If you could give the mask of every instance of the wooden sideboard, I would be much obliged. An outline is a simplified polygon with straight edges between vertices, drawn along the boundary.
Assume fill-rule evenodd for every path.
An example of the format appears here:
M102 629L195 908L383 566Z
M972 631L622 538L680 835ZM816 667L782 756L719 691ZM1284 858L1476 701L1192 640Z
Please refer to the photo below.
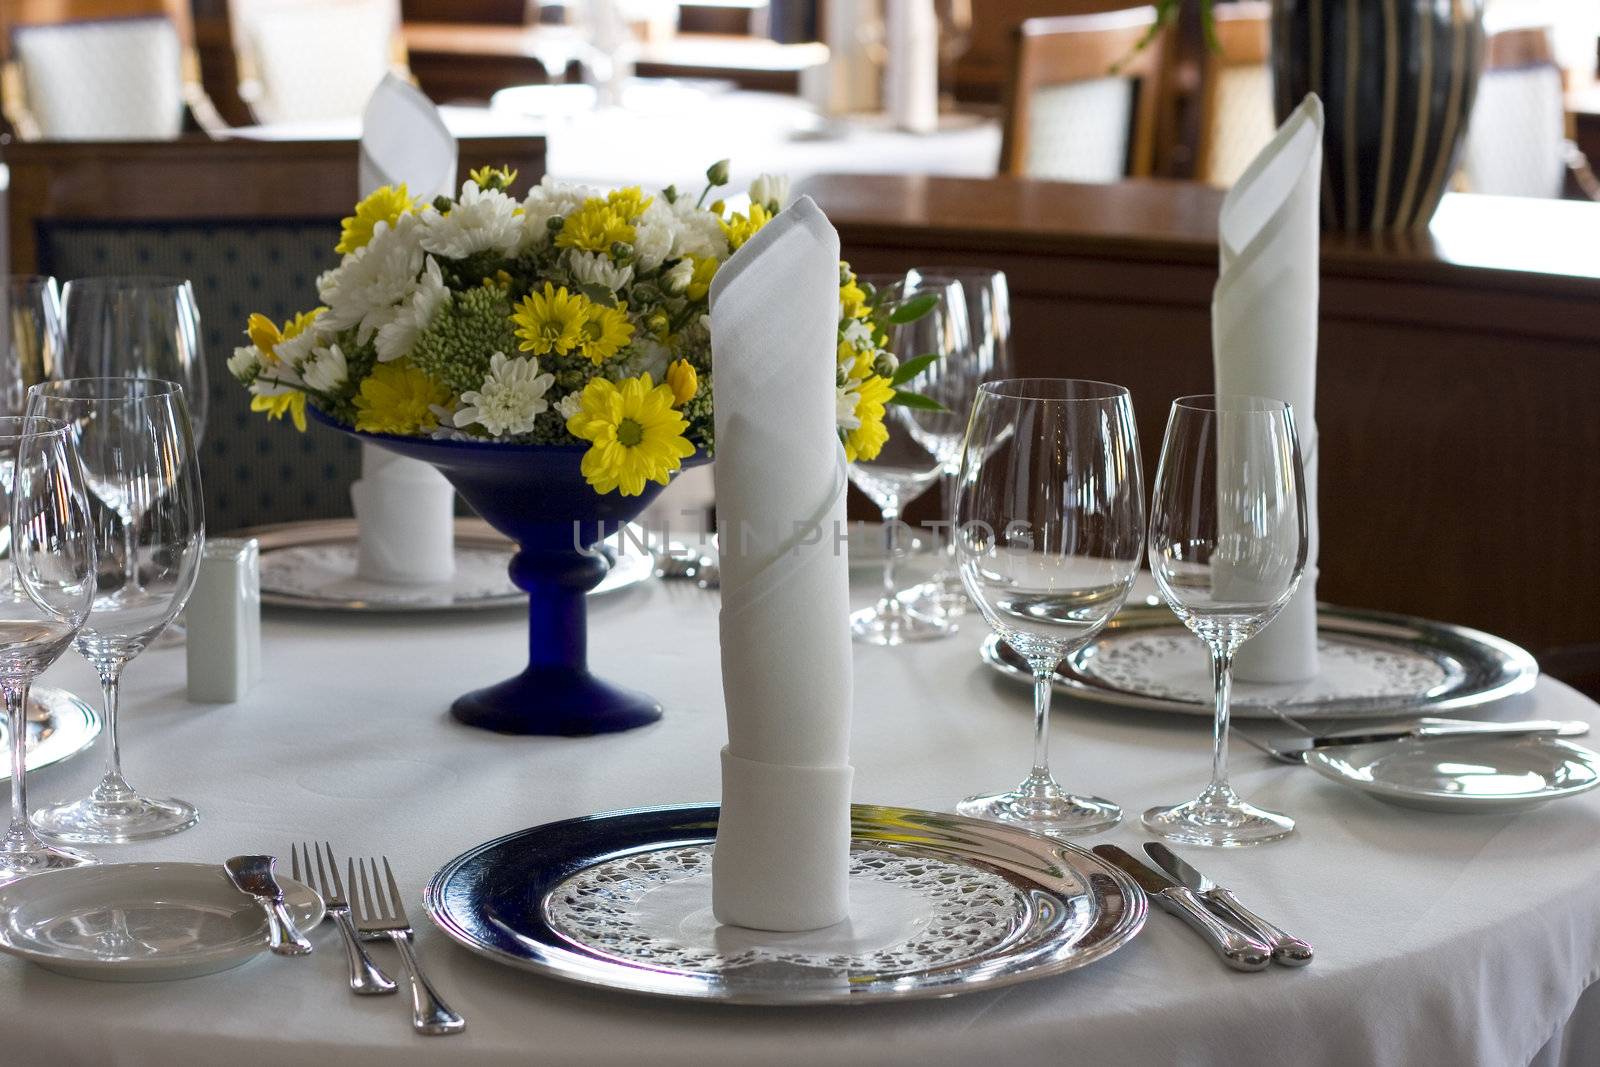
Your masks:
M1398 611L1482 627L1542 651L1600 642L1600 283L1600 205L1451 195L1429 234L1408 238L1324 237L1317 412L1321 436L1321 598L1334 603ZM1216 220L1223 194L1204 186L1155 180L1096 186L1005 180L824 176L804 185L841 232L845 256L857 269L877 271L940 263L987 265L1006 270L1012 291L1015 353L1019 373L1096 378L1126 384L1135 397L1147 478L1153 478L1168 405L1175 395L1210 391L1212 378L1209 305L1217 274Z

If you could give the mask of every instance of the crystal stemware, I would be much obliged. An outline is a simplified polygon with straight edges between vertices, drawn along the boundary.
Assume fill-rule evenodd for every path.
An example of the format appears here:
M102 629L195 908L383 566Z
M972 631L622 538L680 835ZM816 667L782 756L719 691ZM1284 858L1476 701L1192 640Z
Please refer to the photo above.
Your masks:
M1215 695L1212 782L1195 801L1147 810L1142 821L1151 832L1170 840L1198 845L1237 846L1272 840L1293 832L1293 819L1249 805L1231 788L1226 770L1232 662L1238 648L1276 616L1296 590L1305 568L1308 540L1304 474L1291 406L1281 401L1243 396L1192 396L1173 402L1153 496L1149 544L1150 566L1161 594L1181 620L1209 649Z
M1030 664L1034 678L1034 753L1031 774L1013 790L967 798L956 807L960 814L1006 822L1055 836L1090 835L1120 821L1121 809L1109 800L1066 793L1052 775L1049 759L1049 719L1053 680L1060 661L1096 636L1124 603L1140 566L1144 532L1142 471L1130 395L1125 388L1104 383L1059 379L1012 379L982 384L973 408L963 454L956 539L961 576L971 598L993 630Z
M909 606L920 614L953 619L972 609L960 578L953 537L963 434L980 384L1012 375L1009 350L1010 321L1008 288L1004 273L996 269L967 267L921 267L907 272L910 285L960 286L968 343L944 355L906 387L937 400L947 409L945 413L914 411L909 413L915 425L938 441L942 462L940 493L944 530L942 567L910 595Z
M11 763L11 823L0 845L0 882L41 871L94 863L93 856L42 842L30 825L26 789L27 706L30 684L68 648L88 615L95 589L95 549L82 475L68 426L54 419L0 416L0 521L7 523L6 551L0 561L0 691L4 695Z
M54 278L34 275L9 275L0 298L4 303L0 329L0 356L5 362L0 368L0 415L23 415L26 389L42 381L59 378L64 340L63 317L59 293Z
M29 393L29 412L58 418L73 427L90 494L96 549L102 560L91 611L73 644L99 675L104 700L108 751L107 771L90 796L37 811L32 818L37 830L67 842L106 843L144 839L183 830L197 821L194 807L184 801L151 799L136 792L123 778L118 723L119 684L123 668L163 631L185 605L195 582L204 536L203 513L195 445L182 385L168 381L119 378L87 378L37 385ZM141 516L135 525L117 517L129 514ZM105 565L120 556L121 567Z

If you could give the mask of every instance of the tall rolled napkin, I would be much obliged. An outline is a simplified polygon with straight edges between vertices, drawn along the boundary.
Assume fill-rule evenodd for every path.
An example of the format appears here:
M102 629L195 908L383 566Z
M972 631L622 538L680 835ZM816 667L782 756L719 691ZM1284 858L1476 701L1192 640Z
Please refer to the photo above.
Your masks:
M713 863L713 911L720 923L777 931L819 929L847 918L851 771L848 758L852 695L847 554L834 535L845 530L846 459L837 436L834 369L839 305L839 236L812 200L802 197L751 238L716 274L710 293L717 449L714 467L721 571L721 661L729 740L722 752L722 804Z
M886 61L884 95L886 109L894 126L914 133L932 133L938 128L939 24L932 0L887 0L885 11L885 33Z
M368 580L391 583L428 583L449 580L454 572L453 518L454 492L448 481L430 465L362 444L362 476L350 488L358 529L358 576ZM359 159L359 194L362 199L381 186L405 184L412 198L425 201L454 192L457 164L457 145L432 102L416 87L390 73L377 88L365 109Z
M1319 272L1319 207L1324 117L1321 100L1312 93L1297 107L1226 195L1219 222L1220 272L1212 307L1216 392L1246 394L1287 401L1293 406L1305 468L1310 543L1305 574L1296 594L1273 622L1240 648L1234 669L1238 679L1266 683L1289 683L1309 680L1317 674L1316 584L1319 540L1317 510L1318 438L1315 415Z

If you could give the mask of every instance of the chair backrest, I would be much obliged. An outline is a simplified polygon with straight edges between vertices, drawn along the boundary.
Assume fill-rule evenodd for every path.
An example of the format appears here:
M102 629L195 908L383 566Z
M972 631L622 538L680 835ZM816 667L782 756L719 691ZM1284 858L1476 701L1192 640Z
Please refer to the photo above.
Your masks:
M1197 179L1222 187L1231 186L1275 133L1272 74L1269 62L1271 4L1262 0L1243 0L1213 6L1217 48L1206 52L1202 73L1200 126L1196 170Z
M54 274L60 279L103 274L160 274L187 277L194 282L211 393L202 457L208 528L220 532L280 521L350 515L348 485L359 471L359 450L350 437L313 424L304 435L249 411L248 396L225 369L249 314L260 311L279 322L316 303L315 277L338 261L333 249L341 217L349 214L357 179L357 145L348 141L295 142L207 141L190 139L164 143L20 143L6 147L5 160L11 175L10 206L11 270ZM542 139L464 139L459 170L504 162L520 170L519 184L538 180L545 168Z
M299 122L360 116L373 90L389 71L409 75L401 29L399 0L228 0L229 21L239 79L239 93L258 121L265 123Z
M1461 177L1465 187L1476 193L1558 199L1563 194L1566 171L1566 126L1563 82L1547 29L1521 27L1492 34L1487 40L1485 68L1479 83L1462 158Z
M1071 181L1115 181L1128 176L1146 176L1152 172L1166 42L1153 6L1106 13L1029 19L1019 24L1014 37L1013 61L1007 90L1001 164L1001 173Z

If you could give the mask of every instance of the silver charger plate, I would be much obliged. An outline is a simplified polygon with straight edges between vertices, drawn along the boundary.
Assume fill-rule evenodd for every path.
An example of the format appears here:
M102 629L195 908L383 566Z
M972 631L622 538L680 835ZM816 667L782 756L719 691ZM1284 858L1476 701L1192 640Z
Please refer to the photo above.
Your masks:
M1147 897L1127 875L1077 846L1010 827L939 813L861 805L852 807L851 919L822 931L784 934L720 926L710 913L710 865L719 810L715 804L612 812L538 826L482 844L444 865L424 891L426 911L445 933L469 949L498 962L578 983L671 998L767 1005L876 1002L953 996L1073 970L1113 953L1138 932L1147 914Z
M1493 814L1514 812L1600 787L1600 755L1586 748L1558 738L1536 735L1517 737L1439 737L1341 747L1308 752L1304 758L1307 765L1326 778L1392 804L1430 811Z
M1508 641L1472 629L1393 614L1318 605L1320 673L1312 682L1278 685L1234 680L1231 710L1239 718L1273 719L1273 707L1294 717L1387 718L1421 717L1483 705L1531 690L1538 679L1538 665L1529 653ZM1167 608L1138 605L1122 610L1095 639L1066 659L1057 671L1054 688L1073 697L1117 705L1205 716L1213 715L1209 660L1203 644ZM1032 684L1032 673L1023 659L992 634L981 647L981 659L996 671Z
M25 757L27 770L31 771L60 762L90 747L101 732L102 722L99 712L72 694L63 690L43 686L31 688L26 723ZM0 752L9 752L10 738L4 715L0 715ZM0 760L0 783L10 779L10 762L8 758Z
M516 546L480 519L456 519L456 573L449 582L405 585L368 581L357 577L357 528L355 519L319 520L281 524L245 531L242 535L259 541L262 604L282 607L343 612L435 612L526 608L527 595L511 583L507 571ZM654 560L639 547L642 539L631 536L610 541L615 551L615 563L591 595L602 595L641 583L653 577Z

